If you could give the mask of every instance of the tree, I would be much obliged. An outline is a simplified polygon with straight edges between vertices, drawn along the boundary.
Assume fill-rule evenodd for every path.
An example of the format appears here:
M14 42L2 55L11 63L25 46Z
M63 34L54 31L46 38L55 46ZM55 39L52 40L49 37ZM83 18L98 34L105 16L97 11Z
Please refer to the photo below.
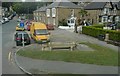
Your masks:
M8 9L11 5L12 7L13 2L2 2L2 7L7 7Z
M16 11L17 14L32 14L35 9L36 11L38 5L40 8L42 6L46 3L42 2L38 2L40 3L36 2L32 3L34 2L17 2L18 3L14 3L12 6L14 11Z
M15 12L19 14L24 12L22 11L24 10L22 4L18 3L14 3L13 6L12 6L14 11L17 11Z
M82 17L86 16L87 15L87 11L83 9L81 9L79 13L81 16Z
M81 17L81 20L80 19L79 21L80 23L78 24L81 24L83 21L83 18L86 16L87 16L88 12L86 10L82 9L81 9L79 13ZM82 21L82 22L80 22L80 21Z

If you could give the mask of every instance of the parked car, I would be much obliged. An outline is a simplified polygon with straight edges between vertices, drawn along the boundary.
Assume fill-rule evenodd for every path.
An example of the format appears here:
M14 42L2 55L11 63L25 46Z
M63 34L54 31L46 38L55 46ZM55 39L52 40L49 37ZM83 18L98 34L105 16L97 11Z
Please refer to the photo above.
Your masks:
M30 27L32 23L30 20L27 20L25 23L25 30L30 31Z
M54 30L54 26L52 24L48 24L46 25L48 30Z
M26 23L27 28L26 26L26 30L30 31L30 27L32 23L29 21Z
M26 29L24 27L20 27L20 25L17 25L16 27L16 31L24 31Z
M25 25L25 30L30 31L30 25Z
M0 19L0 23L3 24L6 22L2 19L1 21Z
M18 17L17 22L20 22L22 20L19 18Z
M27 25L27 30L30 31L30 25Z
M117 28L117 22L109 22L108 24L107 22L107 27L110 27L112 31L113 30L116 30Z
M9 22L9 19L5 17L5 18L2 19L5 21L5 23Z
M15 42L16 40L16 46L22 45L24 43L22 43L24 39L25 46L26 45L27 45L31 43L30 38L28 34L29 33L27 33L24 31L20 31L16 32L16 33L14 37Z
M12 20L14 16L13 15L13 14L9 16L8 19L11 20Z
M24 31L25 29L19 26L16 26L16 31Z

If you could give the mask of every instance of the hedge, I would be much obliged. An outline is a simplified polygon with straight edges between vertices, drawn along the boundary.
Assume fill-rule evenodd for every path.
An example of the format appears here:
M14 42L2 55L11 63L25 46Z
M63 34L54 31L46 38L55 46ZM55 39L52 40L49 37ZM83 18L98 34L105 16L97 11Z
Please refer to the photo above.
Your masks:
M95 37L97 37L101 34L105 35L107 32L109 34L109 38L110 40L117 41L117 42L120 41L120 32L119 31L111 30L103 30L102 28L98 28L90 26L84 26L83 29L82 33L88 35Z
M99 28L103 28L104 26L104 24L95 24L93 25L92 26L92 27Z

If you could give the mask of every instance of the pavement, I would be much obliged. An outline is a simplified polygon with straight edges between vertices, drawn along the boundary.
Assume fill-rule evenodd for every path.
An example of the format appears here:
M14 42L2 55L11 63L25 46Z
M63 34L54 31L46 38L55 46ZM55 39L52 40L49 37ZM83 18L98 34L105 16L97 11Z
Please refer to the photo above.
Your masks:
M112 66L106 66L96 65L90 64L74 63L70 62L58 61L40 60L34 59L29 58L16 55L17 62L18 62L21 67L27 71L33 74L118 74L118 67ZM76 43L83 42L88 42L96 44L103 46L108 47L116 51L118 51L118 47L110 44L107 44L106 42L98 40L98 39L85 35L81 34L77 34L73 32L68 31L68 30L57 29L54 31L50 31L51 33L51 41L54 42L70 42L75 41ZM41 49L40 47L37 49ZM33 47L36 48L36 47L37 46ZM34 45L33 43L32 45ZM29 47L28 45L27 47Z

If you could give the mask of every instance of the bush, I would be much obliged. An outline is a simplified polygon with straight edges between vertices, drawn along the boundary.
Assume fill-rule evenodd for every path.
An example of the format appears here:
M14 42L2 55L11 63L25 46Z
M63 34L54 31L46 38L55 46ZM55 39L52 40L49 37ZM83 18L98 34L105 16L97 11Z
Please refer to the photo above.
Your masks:
M59 26L68 26L67 23L68 22L64 19L63 18L60 22L59 20Z
M109 33L109 39L115 41L119 41L120 39L120 32L119 31L111 30L103 30L102 28L98 28L90 26L84 26L83 28L83 32L82 30L83 34L89 35L95 37L97 37L101 34L106 35L104 34Z
M92 27L99 28L103 28L104 26L104 24L94 24L96 25L92 25Z
M110 30L108 31L109 35L109 39L115 41L120 42L120 32L114 30Z

